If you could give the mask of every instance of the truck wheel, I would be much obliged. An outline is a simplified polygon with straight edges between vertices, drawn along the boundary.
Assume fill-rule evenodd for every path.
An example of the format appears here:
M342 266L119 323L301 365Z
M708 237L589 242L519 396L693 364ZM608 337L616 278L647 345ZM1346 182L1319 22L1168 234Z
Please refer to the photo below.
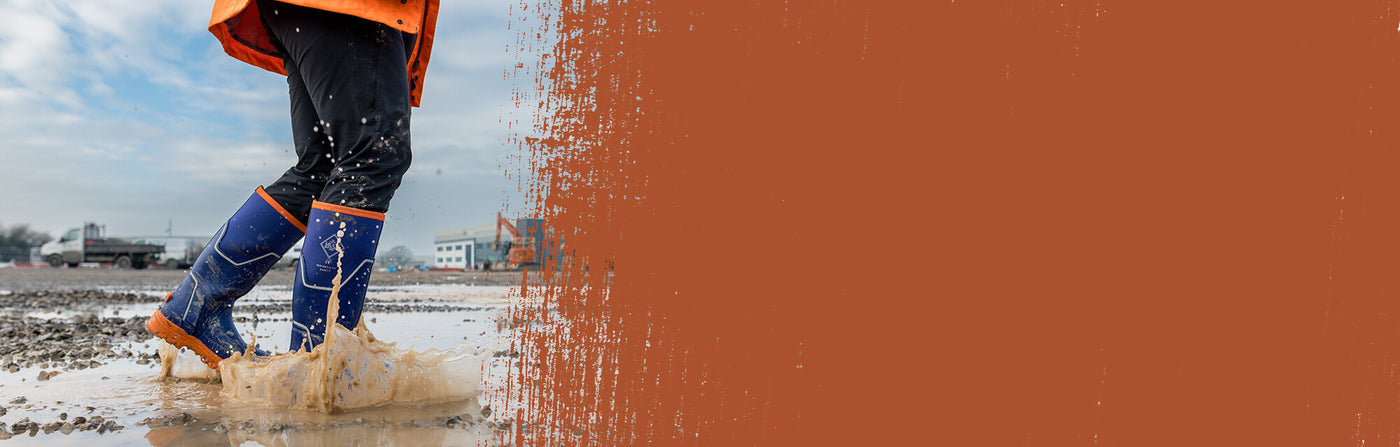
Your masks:
M117 269L131 269L133 265L132 260L128 255L122 255L117 257L113 263L113 267Z
M168 259L165 263L166 268L174 270L179 268L180 264L177 259Z
M56 254L47 257L46 260L49 265L54 268L60 268L63 264L63 256Z

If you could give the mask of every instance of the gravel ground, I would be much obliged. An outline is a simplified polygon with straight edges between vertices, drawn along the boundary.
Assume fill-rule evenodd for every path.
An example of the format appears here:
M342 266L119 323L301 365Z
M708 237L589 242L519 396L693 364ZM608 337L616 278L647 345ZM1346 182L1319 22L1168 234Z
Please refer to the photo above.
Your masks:
M139 354L112 347L120 342L145 340L151 337L145 328L146 317L121 318L101 317L93 314L77 316L70 320L27 318L26 313L115 305L159 302L157 298L140 294L91 291L73 291L69 292L25 292L0 296L0 340L0 367L9 373L35 366L45 370L54 369L49 375L56 376L61 370L82 369L99 366L107 360L118 358L136 358L143 364L155 354ZM42 372L38 380L48 380Z
M160 361L155 353L136 352L120 347L124 344L151 338L144 327L146 318L106 318L95 315L77 316L70 320L28 318L27 313L101 306L155 302L156 298L141 294L88 291L67 292L35 292L0 295L0 349L0 369L9 374L36 367L40 370L35 377L25 378L43 382L67 372L99 367L116 359L131 359L142 365ZM69 418L65 412L56 420L43 422L30 420L26 417L12 423L0 425L0 440L16 435L60 432L65 434L77 431L113 432L124 429L112 415L90 414ZM12 409L28 410L36 404L24 396L7 396L0 404L0 417ZM89 407L87 412L92 413L97 408Z

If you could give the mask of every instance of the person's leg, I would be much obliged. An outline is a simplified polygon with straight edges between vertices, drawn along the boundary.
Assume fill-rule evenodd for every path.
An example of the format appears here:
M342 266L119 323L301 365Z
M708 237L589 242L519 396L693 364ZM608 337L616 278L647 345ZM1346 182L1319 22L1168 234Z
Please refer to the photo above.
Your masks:
M193 350L210 366L216 368L219 361L246 349L246 344L233 325L231 307L234 301L248 292L292 245L303 237L312 204L328 183L335 162L328 138L319 128L320 119L295 62L284 54L287 69L293 137L298 159L296 164L266 188L261 188L231 217L206 246L181 284L172 292L146 325L151 332L173 344Z
M335 165L309 214L307 236L293 289L293 330L291 349L312 348L323 340L334 279L341 275L336 322L353 329L359 320L383 220L383 215L411 160L409 145L409 92L406 66L405 35L384 25L357 18L273 2L261 4L265 24L276 37L304 83L318 120L314 129L324 135Z
M405 34L385 25L355 17L277 2L261 2L265 24L284 50L289 67L295 67L316 117L310 128L303 118L293 125L320 134L297 137L299 144L306 139L324 138L332 156L333 168L318 201L379 212L387 211L391 199L411 161L409 134L410 113Z

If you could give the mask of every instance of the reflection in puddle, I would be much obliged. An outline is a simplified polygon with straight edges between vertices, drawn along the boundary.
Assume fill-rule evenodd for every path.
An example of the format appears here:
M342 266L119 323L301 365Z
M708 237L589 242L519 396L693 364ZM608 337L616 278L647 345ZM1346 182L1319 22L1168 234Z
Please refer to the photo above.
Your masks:
M498 437L494 423L480 416L480 409L473 400L463 403L415 407L397 406L331 414L307 411L270 411L265 408L225 408L216 413L182 413L148 422L149 431L143 436L152 446L213 445L242 445L249 441L268 446L321 445L377 445L386 446L483 445Z

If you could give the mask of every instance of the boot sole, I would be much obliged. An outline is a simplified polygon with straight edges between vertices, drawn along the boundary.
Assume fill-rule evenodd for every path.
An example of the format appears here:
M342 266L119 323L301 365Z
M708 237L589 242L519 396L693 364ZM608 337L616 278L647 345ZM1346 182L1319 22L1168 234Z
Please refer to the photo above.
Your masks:
M211 368L217 371L219 370L218 364L222 359L213 353L203 342L188 334L182 329L168 320L158 309L146 323L147 329L156 336L177 347L188 348L200 356L203 362Z

